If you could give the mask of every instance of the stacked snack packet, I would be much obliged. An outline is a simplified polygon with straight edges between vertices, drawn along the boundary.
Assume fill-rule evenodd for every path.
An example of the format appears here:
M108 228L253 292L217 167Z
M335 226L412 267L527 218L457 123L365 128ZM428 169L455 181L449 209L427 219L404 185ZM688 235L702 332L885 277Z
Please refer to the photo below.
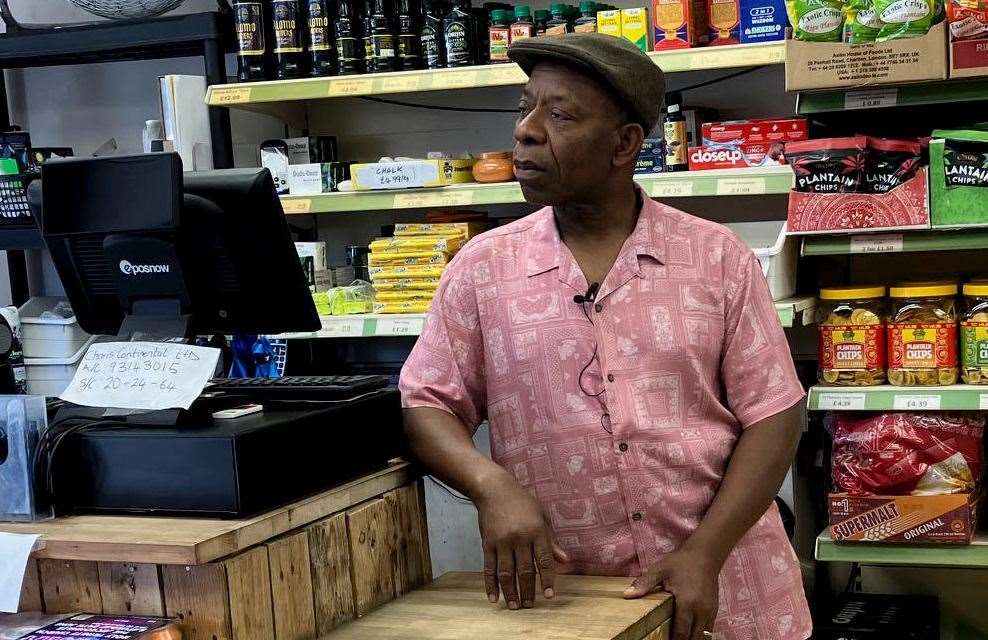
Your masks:
M485 222L469 222L419 223L395 224L394 237L375 240L370 244L369 269L375 292L374 313L423 313L427 311L438 286L445 267L456 253L470 239L487 228Z

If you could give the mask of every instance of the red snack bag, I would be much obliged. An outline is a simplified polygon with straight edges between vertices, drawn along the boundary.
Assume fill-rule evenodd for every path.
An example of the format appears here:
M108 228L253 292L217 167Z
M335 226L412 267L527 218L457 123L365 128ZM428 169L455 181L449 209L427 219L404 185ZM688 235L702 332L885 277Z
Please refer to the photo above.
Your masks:
M866 157L867 138L863 136L841 138L815 139L787 143L785 147L785 157L793 168L796 177L795 190L814 193L837 193L860 192Z
M833 419L832 480L836 491L862 496L879 495L937 495L974 492L983 463L982 439L985 423L985 415L972 413L897 412L893 413L835 413Z

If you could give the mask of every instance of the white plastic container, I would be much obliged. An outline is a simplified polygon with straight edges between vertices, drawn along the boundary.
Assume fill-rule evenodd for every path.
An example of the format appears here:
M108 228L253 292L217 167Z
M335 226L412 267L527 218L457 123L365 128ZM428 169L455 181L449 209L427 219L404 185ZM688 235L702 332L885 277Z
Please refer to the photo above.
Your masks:
M68 318L42 319L42 313L53 309L64 298L50 297L33 297L19 309L22 331L22 345L25 358L71 358L89 339L91 335L82 330L74 316Z
M731 223L725 225L741 238L754 252L761 265L763 273L767 279L773 300L777 301L794 295L796 286L796 268L798 256L798 239L786 235L786 220Z
M91 335L72 356L65 358L25 358L27 393L31 395L57 396L61 394L73 378L82 358L96 337Z

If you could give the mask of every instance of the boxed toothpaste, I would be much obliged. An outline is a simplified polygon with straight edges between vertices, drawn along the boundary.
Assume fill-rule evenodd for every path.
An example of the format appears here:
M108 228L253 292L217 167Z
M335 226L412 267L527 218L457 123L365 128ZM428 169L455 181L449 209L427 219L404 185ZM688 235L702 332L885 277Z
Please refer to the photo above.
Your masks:
M740 0L741 11L740 42L743 44L784 40L787 23L785 0Z
M781 165L786 163L783 155L784 143L775 142L773 143L763 143L732 145L703 145L690 148L688 156L689 170L701 170L743 168L761 166Z
M780 119L759 119L704 123L701 128L702 139L705 145L728 143L744 144L782 142L794 142L808 139L808 124L806 118L782 118Z

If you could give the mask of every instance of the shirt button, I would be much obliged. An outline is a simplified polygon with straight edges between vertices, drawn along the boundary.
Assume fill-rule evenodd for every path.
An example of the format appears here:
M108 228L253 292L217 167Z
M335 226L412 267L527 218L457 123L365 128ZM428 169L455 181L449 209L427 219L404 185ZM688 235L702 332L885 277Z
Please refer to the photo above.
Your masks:
M632 513L632 517L633 521L640 521L642 518L642 514L638 512Z
M618 449L622 452L626 452L629 448L627 443L620 443Z
M599 303L597 303L594 308L596 312L600 313L603 309L603 305Z
M612 374L608 374L607 379L610 382L614 382L615 378L616 377Z

